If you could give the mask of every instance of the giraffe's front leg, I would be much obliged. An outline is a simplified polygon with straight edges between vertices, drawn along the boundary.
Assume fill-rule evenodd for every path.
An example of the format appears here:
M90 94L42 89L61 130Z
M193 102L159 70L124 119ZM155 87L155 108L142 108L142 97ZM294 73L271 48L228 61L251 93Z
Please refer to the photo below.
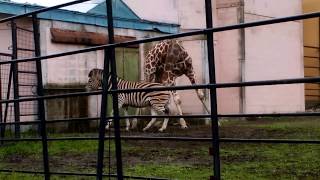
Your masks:
M177 92L173 92L173 94L174 98L173 98L179 115L181 116L183 115L182 113L181 102L180 97ZM184 129L188 128L188 127L185 120L183 119L185 118L179 118L179 123L182 129Z
M198 98L202 101L203 101L205 97L204 93L202 89L196 89L196 91Z

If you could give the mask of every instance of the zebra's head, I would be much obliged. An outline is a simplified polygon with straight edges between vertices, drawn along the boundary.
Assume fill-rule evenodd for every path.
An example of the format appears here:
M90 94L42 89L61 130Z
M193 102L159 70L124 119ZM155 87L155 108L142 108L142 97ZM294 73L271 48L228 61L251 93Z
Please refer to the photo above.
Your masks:
M88 77L88 82L86 86L86 90L89 91L97 90L98 88L102 86L103 71L104 70L100 69L94 68L96 69L93 69L89 72Z

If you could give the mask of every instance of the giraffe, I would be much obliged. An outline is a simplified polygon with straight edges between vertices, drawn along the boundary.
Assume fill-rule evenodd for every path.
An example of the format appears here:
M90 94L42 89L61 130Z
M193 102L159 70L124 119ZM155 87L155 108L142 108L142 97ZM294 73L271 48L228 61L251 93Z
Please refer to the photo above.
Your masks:
M192 63L192 59L184 48L179 41L175 40L165 40L158 43L147 53L144 68L145 81L150 82L155 82L163 84L166 86L175 86L175 82L176 78L181 76L186 75L193 86L197 83ZM177 92L175 90L173 93L174 99L179 115L182 115L181 102L180 98ZM197 96L203 104L206 110L209 111L204 102L204 94L202 89L196 89ZM181 128L187 128L186 121L182 118L180 118L179 121Z

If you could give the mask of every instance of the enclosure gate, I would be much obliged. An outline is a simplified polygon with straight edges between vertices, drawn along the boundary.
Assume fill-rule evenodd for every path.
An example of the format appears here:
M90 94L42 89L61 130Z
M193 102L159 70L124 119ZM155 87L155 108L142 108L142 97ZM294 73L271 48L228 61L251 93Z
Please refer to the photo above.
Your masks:
M165 140L188 141L204 141L212 143L212 153L214 165L212 179L221 179L219 146L222 142L227 143L231 142L236 143L270 143L313 144L320 144L320 140L300 140L278 139L250 139L228 138L219 138L218 118L223 117L256 117L267 116L271 117L288 116L320 116L319 112L284 113L262 114L217 114L217 101L216 92L217 88L225 88L251 86L261 86L287 84L308 83L315 83L320 82L320 77L306 78L286 79L263 81L256 81L233 83L216 83L215 76L214 51L213 44L213 33L224 31L286 22L306 19L311 18L320 17L320 12L253 22L213 28L212 23L212 9L211 0L205 0L206 18L207 28L202 30L193 31L157 37L114 44L113 18L112 15L112 4L113 0L106 0L108 35L110 44L61 53L44 56L40 56L40 52L39 31L37 19L37 14L66 6L88 1L89 0L79 0L52 7L40 9L32 12L0 20L0 23L11 21L23 17L32 16L33 26L35 53L35 58L27 58L17 59L17 54L13 54L13 60L0 61L1 68L5 65L11 64L13 67L20 63L29 62L35 62L37 79L36 97L32 97L20 98L17 90L14 99L0 100L1 104L13 103L29 101L37 101L38 105L38 117L40 121L16 122L7 122L1 123L1 127L12 124L39 124L41 137L37 138L10 139L1 137L0 141L6 142L25 141L42 141L43 163L44 171L22 171L3 169L0 172L14 172L44 174L45 179L50 179L50 175L55 175L92 176L101 179L105 177L121 179L127 178L134 179L160 179L156 178L125 176L123 173L121 148L121 140ZM117 90L116 83L116 78L115 48L149 42L195 35L199 35L204 34L207 38L209 74L210 80L209 84L189 86L183 86L159 88ZM169 116L172 117L197 118L210 118L212 122L212 138L163 137L140 137L120 136L120 119L131 118L140 116L119 116L117 94L122 93L163 90L184 90L187 89L210 89L211 115ZM98 50L105 50L104 73L105 78L111 66L112 84L112 89L108 90L106 84L106 79L104 78L104 85L102 91L74 93L56 95L44 96L43 90L41 64L41 60L46 60L52 58L75 54L88 52ZM48 140L52 141L69 140L96 140L99 142L98 147L98 156L96 168L96 173L86 173L54 172L50 171L48 153ZM65 119L50 121L46 121L44 107L44 99L62 98L74 96L84 96L102 94L101 112L100 117L82 119L84 118ZM59 122L80 121L99 120L99 136L90 138L86 137L51 138L47 138L46 124ZM103 174L104 142L111 139L115 139L116 157L116 174ZM110 117L106 115L107 97L108 93L112 95L113 102L114 116ZM114 119L114 136L105 136L105 127L107 119ZM17 77L18 79L18 69L13 75L13 86L18 86ZM155 116L141 116L144 118L149 118ZM21 109L17 108L16 111Z
M1 87L1 99L14 99L30 97L36 97L37 81L37 71L35 62L24 62L17 64L8 64L1 66L1 81L0 85ZM34 45L34 33L32 28L26 28L17 26L16 21L11 21L10 25L12 34L12 47L11 45L12 54L6 54L2 53L0 61L6 61L11 59L15 59L28 58L34 57L35 52ZM2 115L1 122L17 122L14 126L15 137L20 137L20 124L17 124L21 121L34 121L38 119L37 106L37 101L27 101L25 102L20 102L8 103L2 104L2 108L1 111ZM1 132L1 137L4 137L6 127L2 125Z

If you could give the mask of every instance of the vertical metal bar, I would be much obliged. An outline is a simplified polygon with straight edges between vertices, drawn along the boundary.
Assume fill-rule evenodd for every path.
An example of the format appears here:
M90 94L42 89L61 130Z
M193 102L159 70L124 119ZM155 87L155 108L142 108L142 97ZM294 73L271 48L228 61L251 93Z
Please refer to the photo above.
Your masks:
M214 173L214 179L220 180L221 179L220 168L220 157L219 150L220 152L219 141L219 130L218 126L217 105L217 97L216 88L210 88L210 99L211 107L212 135L213 138L212 143L213 147ZM210 84L216 84L215 67L214 48L213 35L214 34L209 32L208 34L207 32L208 61L209 69L209 80ZM213 26L212 11L212 7L211 0L205 0L206 20L206 27L208 28L212 28Z
M13 71L12 64L10 64L9 76L7 90L7 94L6 99L8 100L10 97L11 87L12 77ZM5 110L3 119L3 123L6 123L7 121L9 103L7 102L5 105ZM1 133L1 138L3 139L5 137L6 125L2 125L1 128L2 128Z
M103 86L103 90L101 104L101 108L99 132L99 145L98 150L97 173L97 179L101 180L103 177L103 168L104 146L105 126L106 121L107 101L108 80L109 70L109 63L111 63L112 83L112 88L116 88L116 80L114 75L116 74L115 67L115 53L114 48L109 48L104 51L105 56L104 63ZM117 166L117 175L118 179L123 179L122 170L121 146L120 134L119 115L118 107L117 94L113 94L113 102L114 114L117 119L114 119L115 135L116 154ZM112 12L112 0L106 0L108 29L108 35L109 43L114 43L113 19Z
M5 128L4 124L1 124L4 122L3 113L2 107L2 103L0 103L0 139L1 139L3 138L4 134ZM2 88L1 73L1 64L0 66L0 97L1 101L3 99L2 96ZM4 144L3 143L2 139L1 141L0 140L0 145Z
M12 40L12 59L14 60L18 58L17 45L17 28L15 23L13 19L11 22ZM14 99L18 99L19 98L18 75L18 65L15 61L13 64L12 62L13 74L13 85L14 95ZM14 104L14 112L15 122L20 122L20 107L19 102L15 101ZM16 138L20 138L20 124L15 124L15 136Z
M44 175L46 180L50 179L49 163L48 150L47 135L46 128L45 111L44 100L39 98L38 103L38 117L40 121L40 130L42 141L43 158L44 170ZM35 49L35 56L37 57L41 56L40 47L40 40L39 21L38 23L37 15L32 15L34 43ZM36 62L37 76L37 95L39 96L43 96L44 94L42 78L42 74L41 61L37 60Z
M117 178L121 180L123 179L122 154L121 145L120 124L119 112L118 101L118 94L113 92L112 96L113 100L112 99L113 104L114 120L114 126L115 144L116 152L117 172ZM114 42L114 32L113 19L112 4L112 0L107 0L106 3L107 10L108 28L108 32L109 44L113 44ZM115 49L114 47L109 49L109 53L108 54L110 62L111 68L111 74L112 88L113 90L117 89L117 74L115 56Z
M107 57L106 59L107 51L106 49L104 52L105 57L104 60L104 70L102 87L103 89L101 103L100 115L99 134L98 146L97 173L97 178L95 179L102 180L103 178L103 168L104 152L104 148L105 128L106 124L107 106L108 102L107 91L108 89L107 76L106 76L109 72L109 65Z

